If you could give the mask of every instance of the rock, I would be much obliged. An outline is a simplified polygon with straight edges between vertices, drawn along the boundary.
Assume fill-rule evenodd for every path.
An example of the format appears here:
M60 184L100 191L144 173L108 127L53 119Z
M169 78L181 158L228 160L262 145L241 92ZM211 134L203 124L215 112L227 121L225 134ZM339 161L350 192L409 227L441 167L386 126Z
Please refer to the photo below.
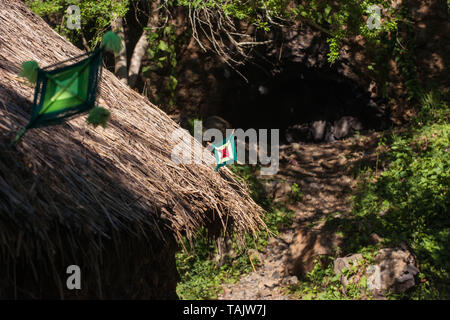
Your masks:
M321 141L324 139L326 128L327 122L323 120L318 120L320 121L315 121L311 124L312 136L315 141Z
M373 265L368 266L366 270L364 271L367 279L367 286L369 290L375 297L382 298L389 291L396 293L404 292L415 285L414 276L418 274L419 270L415 267L415 260L411 253L406 249L384 248L375 256ZM345 268L350 268L350 261L357 261L363 258L361 254L356 254L343 258L335 259L334 270L336 274L340 272ZM341 276L341 281L345 287L349 281L345 276Z
M336 274L340 273L344 269L349 269L351 266L356 264L358 260L364 259L362 258L364 257L360 254L355 254L353 255L341 258L337 258L334 263L334 271ZM349 279L343 275L341 275L341 283L345 286L347 286Z
M324 160L321 160L319 163L321 167L325 168L326 169L330 170L334 168L334 165L328 161Z
M280 275L278 271L274 271L271 275L271 278L276 280L280 279Z
M344 116L333 122L322 120L318 120L310 122L292 125L285 130L285 137L288 143L293 143L296 141L312 141L319 142L324 141L329 142L333 142L338 139L342 139L350 135L356 131L359 131L363 129L361 122L355 117L351 116Z
M279 239L280 239L286 244L288 244L292 242L294 234L292 233L294 232L292 232L287 231L279 235Z
M278 281L274 280L268 280L264 282L264 286L268 288L273 288L278 285Z
M339 157L338 161L338 165L343 166L347 163L347 159L344 157Z
M300 229L296 234L289 246L286 264L286 272L291 275L295 275L302 278L306 273L311 271L314 266L314 260L320 256L329 256L333 255L340 244L341 240L335 233L331 233L319 230L315 230L311 231L306 229ZM322 259L325 264L327 259Z
M258 285L258 287L260 290L264 290L266 288L272 288L276 286L277 285L277 281L268 279L270 280L261 281Z
M379 251L379 252L375 257L374 267L369 268L371 272L369 276L371 280L371 291L376 291L382 293L392 290L396 293L404 292L415 285L414 276L419 273L413 255L406 249L384 248Z
M342 117L338 120L334 122L333 129L333 133L335 138L337 139L341 139L346 137L353 133L354 131L358 131L363 129L362 125L360 121L354 117L350 116L346 116Z
M261 180L261 182L268 196L273 198L275 203L281 202L288 201L291 193L291 183L286 181L276 180Z
M380 266L378 265L371 265L366 269L367 284L368 290L377 296L381 287L381 273Z
M286 285L293 285L297 283L298 282L298 278L295 276L289 276L291 277L287 277L282 279L282 283Z

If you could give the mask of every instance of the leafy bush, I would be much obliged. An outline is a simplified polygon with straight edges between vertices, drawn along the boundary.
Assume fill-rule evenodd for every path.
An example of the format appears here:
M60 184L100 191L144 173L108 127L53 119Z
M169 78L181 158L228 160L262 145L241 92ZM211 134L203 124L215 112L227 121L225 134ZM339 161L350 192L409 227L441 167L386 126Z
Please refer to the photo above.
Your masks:
M393 245L403 242L409 245L417 255L421 272L421 283L416 289L402 297L415 298L450 298L450 218L449 211L450 197L449 193L450 183L450 140L449 109L446 103L433 92L422 97L422 107L410 130L400 135L394 135L389 151L386 156L387 169L377 176L373 172L368 171L360 186L355 198L354 213L356 217L365 218L366 225L370 225L368 232L376 232L385 239L385 243Z
M51 0L47 1L37 0L26 0L25 3L34 12L40 16L45 18L55 29L59 33L74 43L81 43L83 39L88 42L90 47L93 48L100 42L104 33L107 29L112 21L117 17L124 17L129 8L129 0L120 1L100 0L86 0L82 1L76 0ZM69 5L77 5L80 9L80 20L81 28L72 30L68 29L66 23L70 16L67 12Z

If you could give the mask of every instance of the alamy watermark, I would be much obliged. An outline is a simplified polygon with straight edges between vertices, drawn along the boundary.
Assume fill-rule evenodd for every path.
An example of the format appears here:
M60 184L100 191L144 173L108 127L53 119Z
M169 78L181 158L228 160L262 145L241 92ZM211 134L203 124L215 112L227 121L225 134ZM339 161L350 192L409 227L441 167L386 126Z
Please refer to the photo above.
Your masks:
M279 164L279 129L249 129L245 131L242 129L237 129L233 132L236 139L237 164L261 164L261 175L273 175L278 172ZM202 121L194 121L194 139L201 143L195 143L190 135L187 135L185 130L180 128L174 131L171 138L176 144L172 151L171 156L172 161L176 163L190 164L194 163L198 164L211 161L211 152L213 148L212 144L219 144L227 137L233 133L232 129L227 129L225 138L220 130L212 128L203 132ZM205 150L202 146L201 142L212 142ZM248 145L248 159L246 159L247 150L246 145Z
M369 16L366 22L367 27L371 30L376 29L380 29L381 27L381 10L380 6L376 5L372 5L367 9L367 14L368 12Z
M67 267L66 272L66 273L71 275L67 278L66 285L69 290L73 290L75 289L80 290L81 288L81 270L79 266L77 265L71 265Z
M68 18L67 21L66 25L69 30L73 30L77 29L77 30L81 28L81 11L79 6L75 5L70 5L67 9Z

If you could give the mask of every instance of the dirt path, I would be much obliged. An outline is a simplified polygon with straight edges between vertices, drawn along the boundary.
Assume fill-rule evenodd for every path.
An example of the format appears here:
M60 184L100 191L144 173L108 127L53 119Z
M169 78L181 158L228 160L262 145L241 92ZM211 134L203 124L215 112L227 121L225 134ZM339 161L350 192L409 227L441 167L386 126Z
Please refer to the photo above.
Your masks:
M277 237L270 240L265 252L259 253L263 265L241 279L239 283L223 286L224 292L218 299L252 299L261 300L266 299L281 300L292 299L287 295L283 293L283 288L296 282L297 278L290 275L286 271L289 258L289 248L292 244L296 232L307 225L319 228L327 215L338 213L345 214L351 211L351 191L356 186L355 175L359 168L368 164L376 162L376 150L379 133L373 133L366 136L358 136L348 139L331 143L315 144L294 143L280 147L280 169L277 175L263 182L268 186L268 191L272 193L275 200L288 203L287 195L293 182L297 183L302 193L302 202L286 205L296 213L293 223L288 229L282 231Z

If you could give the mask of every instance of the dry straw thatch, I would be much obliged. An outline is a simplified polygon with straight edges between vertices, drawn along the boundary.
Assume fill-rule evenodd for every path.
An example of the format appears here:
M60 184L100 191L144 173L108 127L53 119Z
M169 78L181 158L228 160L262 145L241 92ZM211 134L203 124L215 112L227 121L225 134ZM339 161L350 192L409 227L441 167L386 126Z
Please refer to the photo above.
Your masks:
M146 99L120 82L114 75L105 70L100 85L100 104L111 111L112 117L106 129L95 129L87 125L83 116L58 126L30 130L14 150L7 147L15 133L28 122L34 87L17 76L22 62L34 59L43 67L78 55L82 52L52 30L42 19L30 12L22 2L17 0L0 0L0 275L0 297L24 297L29 298L52 297L174 297L175 269L173 256L176 238L181 238L184 233L191 238L200 227L206 226L213 230L234 230L240 233L256 231L263 224L260 217L261 210L249 196L246 188L234 179L229 169L214 172L214 161L212 154L200 164L184 165L172 163L171 152L177 142L171 140L172 133L180 127ZM85 276L82 293L68 292L65 287L65 268L71 264L79 264Z

